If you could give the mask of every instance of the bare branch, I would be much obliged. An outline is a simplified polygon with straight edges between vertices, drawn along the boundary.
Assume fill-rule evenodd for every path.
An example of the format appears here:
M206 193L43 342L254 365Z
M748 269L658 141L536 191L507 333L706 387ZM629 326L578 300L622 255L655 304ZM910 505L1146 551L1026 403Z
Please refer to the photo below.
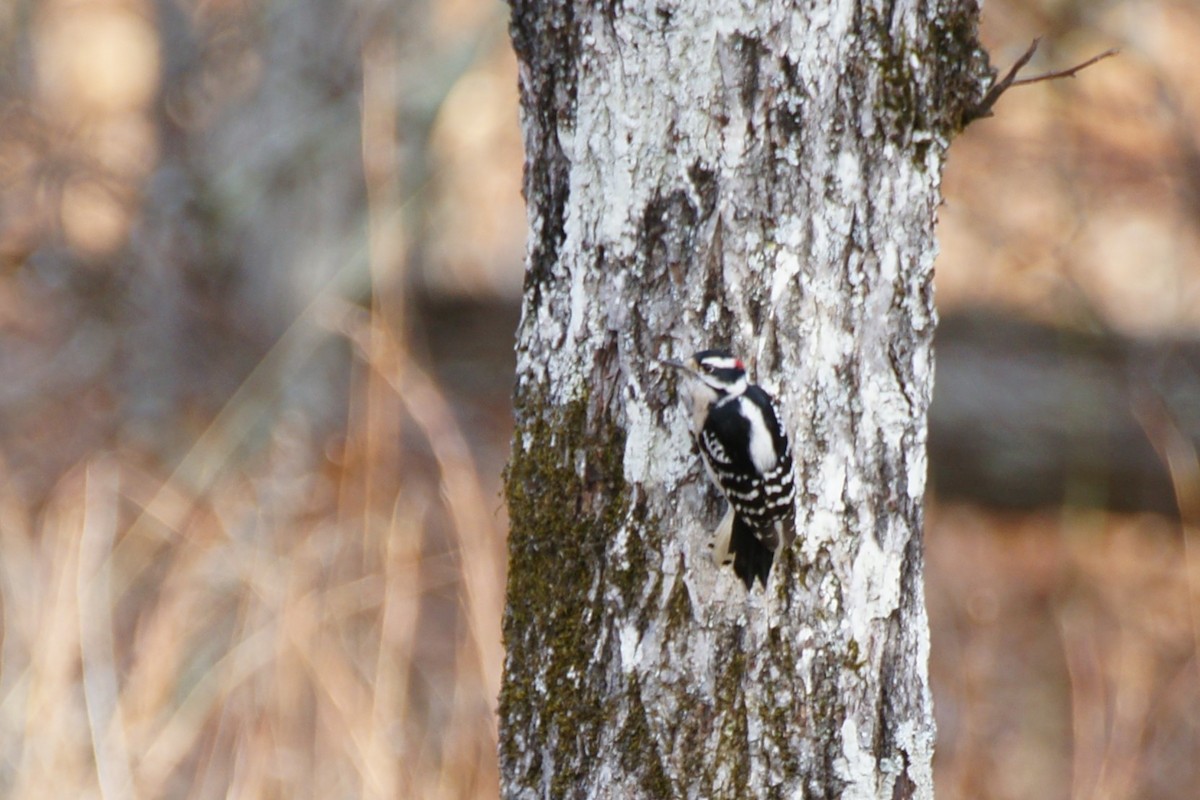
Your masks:
M1002 79L994 83L978 104L968 110L964 115L963 122L964 126L975 120L992 116L994 105L1007 90L1013 87L1061 78L1073 77L1080 71L1102 60L1117 55L1120 51L1114 47L1068 69L1049 72L1029 78L1017 79L1018 72L1028 64L1040 44L1040 37L1034 39L1029 47L1015 62Z
M1028 78L1019 79L1011 82L1010 86L1018 86L1030 84L1042 81L1067 77L1073 78L1076 73L1102 60L1119 54L1120 50L1116 48L1111 48L1073 67L1063 70L1050 72Z
M993 84L978 105L974 107L969 115L970 120L991 116L992 108L999 98L1013 83L1019 70L1027 64L1035 53L1040 43L1040 37L1036 37L1032 42L1028 49L1021 55L1008 71L1003 78Z

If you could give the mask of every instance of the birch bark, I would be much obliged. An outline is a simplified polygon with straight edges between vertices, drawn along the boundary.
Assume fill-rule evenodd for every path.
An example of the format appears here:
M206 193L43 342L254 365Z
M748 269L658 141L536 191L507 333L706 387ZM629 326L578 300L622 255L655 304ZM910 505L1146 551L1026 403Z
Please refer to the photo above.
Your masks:
M518 334L517 427L506 487L511 520L505 675L500 704L502 782L508 798L931 797L934 730L926 669L929 643L923 599L921 534L927 409L932 383L934 221L945 148L991 74L976 38L977 8L973 0L872 2L845 0L801 6L779 0L605 4L513 0L511 34L520 62L529 234L523 315ZM768 591L747 593L731 572L714 569L704 546L723 509L693 450L673 379L656 360L728 344L751 365L752 376L779 399L796 454L799 540L776 567Z

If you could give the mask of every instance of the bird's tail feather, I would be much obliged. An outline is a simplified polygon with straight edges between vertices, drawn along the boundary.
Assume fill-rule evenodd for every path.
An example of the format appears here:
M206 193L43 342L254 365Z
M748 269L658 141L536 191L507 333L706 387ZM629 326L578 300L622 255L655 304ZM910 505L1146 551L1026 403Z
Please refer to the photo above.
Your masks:
M751 590L755 579L759 580L765 589L774 558L775 552L758 537L742 516L735 514L732 523L732 528L728 547L734 553L733 566L736 575L745 583L747 590Z

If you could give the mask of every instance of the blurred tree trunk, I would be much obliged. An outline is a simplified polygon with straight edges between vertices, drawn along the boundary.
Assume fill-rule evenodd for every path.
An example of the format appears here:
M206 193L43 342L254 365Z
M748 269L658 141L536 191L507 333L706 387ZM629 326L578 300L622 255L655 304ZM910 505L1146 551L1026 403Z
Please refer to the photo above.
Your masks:
M513 0L512 37L520 61L529 233L524 305L517 346L516 431L506 486L511 520L505 678L500 702L502 780L507 797L931 797L933 727L927 678L928 634L923 602L921 537L926 421L932 378L934 218L946 145L989 76L975 36L978 7L970 0L900 3L837 2L801 8L781 2L624 6ZM655 360L727 342L752 363L759 381L780 398L797 453L800 540L777 567L767 591L748 594L731 573L714 570L703 545L722 510L693 453L674 385Z
M1200 342L1159 337L1134 337L1056 328L982 309L947 318L940 326L937 343L939 381L930 413L930 480L939 497L1010 510L1060 508L1064 504L1130 513L1149 512L1178 518L1181 511L1175 481L1189 472L1171 458L1187 459L1200 449Z
M340 272L366 273L362 263L347 267L364 250L366 202L361 145L362 10L318 2L283 2L276 0L214 11L200 20L174 3L158 0L156 7L163 57L156 117L160 154L129 252L129 302L136 312L123 346L122 373L128 399L123 422L156 446L189 450L195 442L178 418L188 410L207 413L224 405L271 348ZM301 343L290 342L256 394L266 407L299 410L320 429L343 420L347 360L335 336L308 325Z

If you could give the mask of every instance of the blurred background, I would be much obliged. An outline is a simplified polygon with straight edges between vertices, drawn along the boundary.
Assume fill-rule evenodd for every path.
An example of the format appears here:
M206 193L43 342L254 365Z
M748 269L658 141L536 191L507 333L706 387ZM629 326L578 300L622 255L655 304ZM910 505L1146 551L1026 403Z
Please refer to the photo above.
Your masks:
M524 241L516 77L503 6L486 0L356 0L15 0L0 6L0 796L9 797L489 798L497 794L495 746L506 518L499 492L511 425L509 404ZM1123 52L1070 79L1015 88L953 144L944 183L937 288L942 317L926 541L933 684L940 735L935 768L939 798L1187 798L1200 786L1200 471L1195 450L1200 437L1200 83L1200 5L1193 1L989 0L982 38L1002 70L1040 34L1044 43L1025 74L1067 67L1112 46Z

